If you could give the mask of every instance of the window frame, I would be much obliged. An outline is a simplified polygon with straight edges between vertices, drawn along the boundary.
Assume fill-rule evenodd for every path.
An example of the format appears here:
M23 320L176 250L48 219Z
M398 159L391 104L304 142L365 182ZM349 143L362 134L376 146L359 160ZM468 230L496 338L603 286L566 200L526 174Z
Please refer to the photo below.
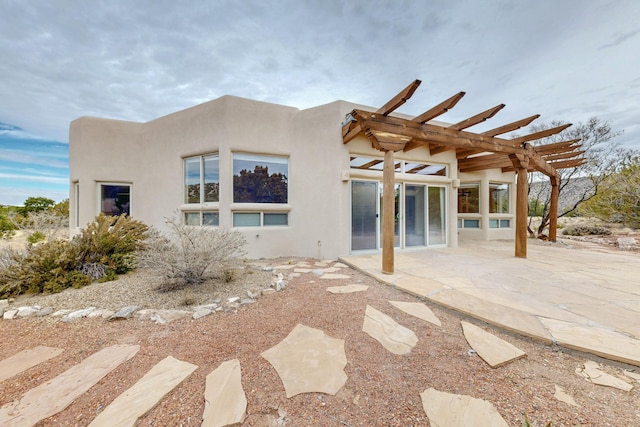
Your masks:
M231 185L232 191L232 203L239 205L263 205L284 206L289 204L290 200L289 176L290 158L288 155L270 154L243 152L232 152L231 160L232 162L232 173L231 177L232 181ZM286 173L278 172L274 172L267 175L268 178L277 174L284 175L285 192L283 201L236 200L236 177L241 177L240 173L244 168L238 170L238 175L236 175L236 161L254 162L252 171L248 173L254 173L255 169L260 163L279 164L284 164L286 167Z
M97 181L96 186L97 198L96 196L97 204L97 210L98 214L103 214L112 216L116 216L124 214L128 216L133 216L133 209L134 205L133 200L133 182L101 181ZM118 187L125 187L125 186L129 188L129 203L128 212L122 212L119 214L115 214L104 212L103 209L104 204L103 197L103 186Z
M511 214L511 187L510 183L504 182L489 182L488 189L489 189L488 196L488 212L491 216L493 214L500 215L506 215ZM506 205L500 196L500 194L506 195ZM499 211L498 208L506 206L506 211ZM497 197L494 199L494 193L499 192ZM500 187L505 186L507 187L504 189L500 189Z
M271 210L263 211L252 210L248 211L241 210L232 211L232 227L240 229L251 228L288 228L290 225L290 211L272 211ZM259 215L259 223L256 225L237 225L236 220L236 215L241 215L244 214L255 214ZM286 224L265 224L264 217L271 215L286 215Z
M182 158L183 168L183 205L193 206L198 205L210 206L218 204L220 199L220 153L208 153L199 155L184 157ZM217 196L217 200L206 200L206 185L208 184L206 179L207 175L206 163L207 159L215 159L217 163L217 181L212 183L218 187ZM187 170L188 172L187 163L196 159L198 160L199 170L199 179L198 183L199 189L198 201L189 201L189 189Z
M201 210L195 209L183 209L182 212L182 223L189 226L197 226L216 227L220 227L220 215L218 210L213 210L205 209ZM217 214L217 224L206 224L204 218L205 214ZM189 224L189 221L187 221L187 215L192 215L197 213L198 217L198 224Z

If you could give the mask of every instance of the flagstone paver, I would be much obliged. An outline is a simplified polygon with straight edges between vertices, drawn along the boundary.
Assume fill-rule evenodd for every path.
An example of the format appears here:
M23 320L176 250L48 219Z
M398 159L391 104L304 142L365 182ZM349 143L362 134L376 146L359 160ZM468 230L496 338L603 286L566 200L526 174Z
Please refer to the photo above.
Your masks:
M399 324L390 317L367 304L362 330L367 333L391 353L399 355L408 354L418 342L416 334L411 330Z
M128 390L121 394L96 417L89 425L93 427L109 427L116 426L121 427L134 426L139 418L155 407L162 398L191 374L198 366L168 356L158 363Z
M547 244L531 240L526 259L514 258L512 243L498 242L460 242L460 247L417 251L396 252L395 273L391 275L381 274L381 254L346 256L342 261L389 285L492 324L541 341L587 352L611 359L640 366L640 288L632 278L640 276L640 265L637 254L587 251L568 249L561 244Z
M557 385L555 385L555 390L554 397L558 400L570 405L575 406L579 406L573 397L565 392L563 388Z
M575 324L558 320L543 318L540 319L550 332L558 344L569 348L594 354L610 359L639 366L640 366L640 340L634 339L626 335L600 327Z
M597 362L591 361L587 361L582 369L578 369L577 372L591 382L598 385L606 386L616 388L628 392L632 390L633 386L627 382L611 375L601 370Z
M425 304L416 302L393 301L389 301L392 305L401 310L413 316L421 319L441 327L441 321L435 315L432 310L428 308Z
M246 415L247 399L241 383L241 368L239 359L235 359L224 362L206 377L205 402L202 427L220 427L242 423Z
M321 278L319 279L328 280L351 279L351 276L343 274L337 273L326 273L319 277Z
M275 346L260 354L273 365L282 381L288 398L302 393L313 392L318 392L335 395L348 379L344 371L347 361L344 349L344 340L333 338L326 335L323 331L298 324L286 338Z
M60 412L119 365L132 358L141 348L137 345L115 345L100 350L69 369L55 378L40 385L27 392L20 400L6 404L0 408L0 424L4 427L21 426L31 426L44 419Z
M63 349L41 346L39 346L32 349L28 349L20 352L4 360L0 361L0 382L1 382L45 361L57 356L63 352Z
M357 292L365 291L368 289L368 285L353 284L342 286L328 287L326 290L331 293L338 294L350 293Z
M432 427L461 427L476 426L499 427L508 427L508 425L492 404L486 400L478 399L469 396L453 394L439 391L432 388L428 388L424 392L420 394L422 401L424 410L428 417Z
M493 368L499 367L526 356L526 353L509 343L485 331L481 328L465 321L461 321L464 336L470 345L484 361L488 363Z

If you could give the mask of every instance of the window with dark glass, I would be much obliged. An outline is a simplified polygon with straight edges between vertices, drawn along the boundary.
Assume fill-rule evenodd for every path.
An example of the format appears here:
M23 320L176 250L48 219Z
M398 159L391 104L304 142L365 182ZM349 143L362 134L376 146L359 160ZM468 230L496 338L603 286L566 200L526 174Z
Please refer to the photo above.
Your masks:
M101 212L107 215L116 216L123 214L130 215L131 211L131 186L124 184L100 184L100 190Z
M288 158L278 156L245 154L235 153L233 157L233 203L275 203L284 204L288 203Z

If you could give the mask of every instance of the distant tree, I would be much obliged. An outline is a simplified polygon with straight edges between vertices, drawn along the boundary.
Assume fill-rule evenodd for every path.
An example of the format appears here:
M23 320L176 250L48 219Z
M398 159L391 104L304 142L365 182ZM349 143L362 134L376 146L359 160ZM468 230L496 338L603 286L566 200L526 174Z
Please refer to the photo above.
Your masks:
M580 177L588 177L588 184L578 190L578 194L574 194L572 205L557 214L561 217L574 214L580 205L592 198L600 191L600 186L605 180L620 168L620 159L628 155L629 150L622 147L614 139L622 133L614 131L609 121L603 121L596 117L592 117L585 123L579 123L558 134L534 142L533 145L541 145L576 139L580 139L582 145L581 150L586 161L583 165L573 168L559 169L560 178L559 193L561 198L563 192L570 189L571 180ZM529 222L529 232L533 235L541 235L549 224L550 218L550 192L548 186L539 186L536 194L529 194L529 199L538 201L542 206L541 221L534 233ZM553 122L549 124L534 125L529 128L532 133L561 125L561 122ZM548 178L538 172L529 174L530 185L533 181L543 181L548 182ZM539 212L540 205L536 205L534 208Z
M30 213L34 213L41 212L47 210L52 207L56 204L54 200L48 198L42 197L30 197L25 200L23 206L19 210L22 215L26 216Z
M640 228L640 155L629 155L622 163L621 170L609 176L601 183L598 194L580 206L580 212L586 215L593 215L605 221L619 223L632 228Z
M50 210L55 214L61 217L68 218L69 216L69 200L68 198L51 207Z

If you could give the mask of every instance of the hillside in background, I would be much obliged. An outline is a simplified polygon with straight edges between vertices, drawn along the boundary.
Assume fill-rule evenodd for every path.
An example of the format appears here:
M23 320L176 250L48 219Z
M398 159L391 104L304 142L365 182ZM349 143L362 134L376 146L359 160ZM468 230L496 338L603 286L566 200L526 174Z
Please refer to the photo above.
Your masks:
M585 192L589 190L592 185L591 180L585 177L571 179L569 182L563 189L559 197L559 213L565 212L565 210L574 206L576 202L580 200ZM530 184L529 197L529 201L532 201L536 199L543 201L549 198L551 187L548 179L543 181L534 182Z

